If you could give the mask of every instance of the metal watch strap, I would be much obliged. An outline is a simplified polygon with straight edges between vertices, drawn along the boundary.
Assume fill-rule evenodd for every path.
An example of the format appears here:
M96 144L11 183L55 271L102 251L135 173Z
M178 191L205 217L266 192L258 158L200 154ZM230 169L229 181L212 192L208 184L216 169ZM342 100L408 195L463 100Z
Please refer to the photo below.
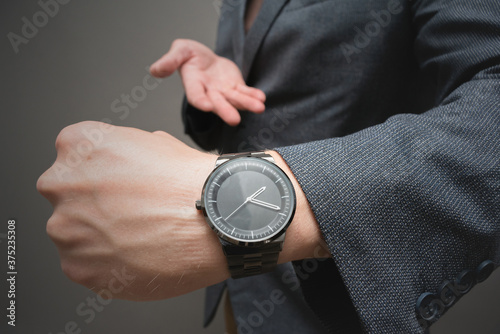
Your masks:
M230 273L232 278L241 278L260 274L273 271L277 264L279 255L282 249L285 233L275 240L257 247L247 246L240 246L232 244L222 239L220 239L224 253L226 256ZM244 157L252 157L264 159L273 163L275 162L271 155L261 152L247 152L243 153L227 154L222 155L217 159L216 168L223 163L233 159Z
M216 162L215 167L217 167L222 164L230 160L243 157L252 157L259 158L275 163L275 162L274 158L270 155L260 151L258 152L247 152L228 154L224 154L220 156L219 157Z
M278 239L258 247L248 247L235 245L221 239L222 247L227 259L229 270L232 278L236 279L260 274L273 271L277 264L279 255L282 249L284 237L284 233Z

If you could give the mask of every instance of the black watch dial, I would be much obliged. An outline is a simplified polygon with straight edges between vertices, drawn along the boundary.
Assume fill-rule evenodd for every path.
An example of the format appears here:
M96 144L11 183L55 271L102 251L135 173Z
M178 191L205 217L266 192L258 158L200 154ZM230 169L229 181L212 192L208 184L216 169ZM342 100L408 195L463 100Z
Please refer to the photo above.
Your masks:
M231 160L223 164L216 169L206 183L203 197L206 213L213 227L225 236L237 241L248 242L256 242L265 240L281 234L291 221L295 210L295 194L291 182L283 171L274 164L260 158L244 157Z

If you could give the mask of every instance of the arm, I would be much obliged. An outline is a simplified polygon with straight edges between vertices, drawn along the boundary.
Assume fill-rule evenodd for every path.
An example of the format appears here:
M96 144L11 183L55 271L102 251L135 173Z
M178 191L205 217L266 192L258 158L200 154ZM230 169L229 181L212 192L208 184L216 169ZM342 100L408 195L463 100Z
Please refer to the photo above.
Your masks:
M447 280L466 286L475 284L479 279L466 282L460 279L462 272L477 275L476 271L485 259L500 263L500 187L500 48L498 15L500 8L496 1L412 1L414 27L416 32L415 51L422 73L429 81L436 83L436 107L421 115L400 114L379 125L345 137L277 149L289 165L307 197L365 329L370 332L422 332L421 324L427 327L459 298L460 293L443 309L430 311L430 321L421 321L421 313L415 310L418 298L426 292L441 297L443 283Z
M216 156L194 150L164 132L150 133L136 129L111 126L95 122L83 122L63 129L56 140L57 159L53 166L40 177L36 187L54 205L54 212L47 224L47 231L59 250L63 272L72 280L96 291L107 290L115 298L134 300L152 300L169 298L217 283L229 277L226 260L216 235L208 226L193 202L200 196L204 181L214 167ZM315 255L321 241L319 230L303 193L282 159L274 152L269 152L292 179L297 193L297 204L296 216L288 231L280 262L285 262ZM117 273L127 282L122 290L117 286Z

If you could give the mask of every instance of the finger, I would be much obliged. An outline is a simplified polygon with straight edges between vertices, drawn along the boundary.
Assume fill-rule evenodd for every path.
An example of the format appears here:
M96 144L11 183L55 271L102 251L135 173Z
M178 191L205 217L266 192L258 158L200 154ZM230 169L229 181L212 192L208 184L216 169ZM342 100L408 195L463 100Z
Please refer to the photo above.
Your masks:
M150 72L153 76L158 77L165 77L169 76L173 73L187 61L192 57L191 49L189 46L189 41L183 40L175 40L172 44L170 50L150 67Z
M237 84L236 89L242 93L255 98L256 99L262 102L265 102L266 98L265 94L262 90L242 84Z
M207 93L214 107L214 112L226 123L231 126L235 126L239 124L241 120L240 114L225 98L221 93L215 90L209 90Z
M227 100L230 103L236 108L241 110L245 110L256 113L261 113L265 110L265 106L263 102L259 100L254 97L244 94L239 91L235 90L223 91L223 95Z
M214 111L214 106L207 94L205 87L199 79L194 78L190 76L184 76L183 84L186 93L186 97L189 103L193 106L203 111Z

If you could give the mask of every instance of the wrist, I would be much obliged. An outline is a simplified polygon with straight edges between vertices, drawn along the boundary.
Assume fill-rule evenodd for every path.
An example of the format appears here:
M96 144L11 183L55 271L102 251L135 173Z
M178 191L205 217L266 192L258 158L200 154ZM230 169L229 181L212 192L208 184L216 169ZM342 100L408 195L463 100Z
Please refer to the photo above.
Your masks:
M196 225L200 227L203 235L199 240L202 249L200 263L200 267L206 267L214 276L213 281L210 285L220 282L230 277L226 259L222 249L221 244L216 234L209 226L206 221L202 211L196 209L195 204L193 199L199 198L201 194L204 185L207 178L213 170L218 156L210 153L202 153L202 157L200 161L194 165L196 169L195 177L193 181L194 196L190 194L189 201L193 211L195 211L196 219Z
M287 175L291 181L296 193L296 209L294 217L290 225L287 230L283 249L279 258L279 263L283 263L307 258L322 257L330 257L328 249L326 249L322 234L318 224L305 195L300 185L284 159L275 151L266 151L266 153L271 155L277 164Z
M283 263L306 258L321 257L330 257L328 250L323 245L321 232L304 193L296 179L286 163L278 153L273 151L265 152L272 156L277 166L280 167L290 180L295 190L296 204L295 215L285 235L285 239L281 253L279 254L278 263ZM202 209L197 212L197 225L203 226L203 234L198 236L200 239L202 247L198 248L206 251L199 256L203 259L203 268L208 269L210 273L208 278L211 284L217 283L230 276L227 264L228 260L224 254L222 247L217 235L209 226L205 220ZM193 186L194 192L191 198L198 198L207 178L213 170L218 157L214 155L203 154L203 160L192 166L197 166L196 176L193 181ZM199 208L205 208L199 203ZM231 256L240 256L233 253Z

